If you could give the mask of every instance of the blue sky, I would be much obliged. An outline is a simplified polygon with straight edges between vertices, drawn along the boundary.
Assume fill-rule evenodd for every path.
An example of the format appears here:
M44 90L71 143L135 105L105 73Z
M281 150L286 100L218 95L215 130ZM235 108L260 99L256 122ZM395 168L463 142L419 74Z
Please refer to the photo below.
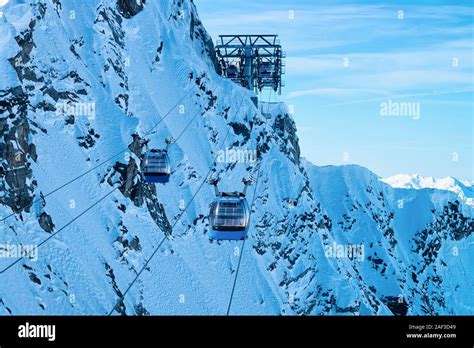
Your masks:
M293 106L303 156L318 165L359 163L383 177L403 173L438 177L453 176L473 181L473 92L474 88L473 71L474 58L473 49L473 1L401 1L386 3L371 1L345 2L341 1L288 0L282 1L252 0L195 0L201 19L214 41L219 34L238 34L245 33L278 34L287 54L286 85L279 99ZM390 100L394 103L414 103L420 107L419 116L381 116L381 106Z

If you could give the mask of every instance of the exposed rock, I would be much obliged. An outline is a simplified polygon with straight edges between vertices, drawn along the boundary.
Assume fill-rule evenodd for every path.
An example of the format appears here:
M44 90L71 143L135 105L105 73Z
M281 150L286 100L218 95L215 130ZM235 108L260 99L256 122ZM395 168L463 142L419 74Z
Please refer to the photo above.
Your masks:
M299 165L300 161L300 150L296 127L294 120L287 114L281 114L276 117L273 127L275 129L276 133L282 140L281 150L285 153L291 154L291 159L295 164ZM289 148L287 144L291 146Z
M150 314L143 305L144 304L140 303L136 305L135 306L135 312L136 316L149 316Z
M50 215L49 216L46 212L42 212L38 220L41 227L45 232L50 233L53 231L55 226Z
M7 193L0 200L0 204L6 204L16 213L23 211L29 212L32 202L32 193L36 187L32 182L29 186L27 182L32 176L32 171L27 157L33 158L36 162L37 157L36 153L36 149L29 141L30 128L28 118L28 106L27 95L22 91L21 87L16 87L5 91L0 91L0 158L2 162L0 173L0 183L2 191Z
M121 298L123 295L116 282L116 278L113 270L110 265L106 262L105 261L104 265L106 272L105 274L110 280L112 287L118 298ZM116 311L121 314L124 315L126 314L126 307L122 300L115 308Z
M193 12L191 12L190 29L190 36L191 40L198 39L203 43L203 53L208 56L213 65L216 72L218 72L219 64L215 50L215 47L212 39L207 33L203 26L201 21L197 18L195 16Z
M130 18L134 16L140 12L144 8L145 0L117 0L117 4L119 11L123 17L128 18Z
M407 314L409 306L403 298L396 296L386 296L382 297L382 302L387 305L387 306L390 310L395 316L404 316Z
M31 281L36 284L41 285L42 283L41 281L34 273L30 272L29 276Z

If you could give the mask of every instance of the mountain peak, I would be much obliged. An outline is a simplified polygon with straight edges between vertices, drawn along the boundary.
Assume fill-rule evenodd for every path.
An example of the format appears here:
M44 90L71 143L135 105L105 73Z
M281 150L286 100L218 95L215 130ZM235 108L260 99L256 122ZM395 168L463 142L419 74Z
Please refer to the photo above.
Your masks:
M435 189L455 192L461 200L470 205L473 205L473 196L474 198L472 183L466 180L460 180L450 176L444 178L424 177L418 174L401 174L380 179L384 182L395 188L416 189Z

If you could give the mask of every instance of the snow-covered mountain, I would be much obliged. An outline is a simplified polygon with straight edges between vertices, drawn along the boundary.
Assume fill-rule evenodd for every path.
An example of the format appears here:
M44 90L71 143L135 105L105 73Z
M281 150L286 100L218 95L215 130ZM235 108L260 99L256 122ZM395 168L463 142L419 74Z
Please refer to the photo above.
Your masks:
M469 182L465 180L461 180L451 177L437 179L432 177L423 177L417 174L401 174L381 179L391 186L397 188L430 189L445 190L457 193L460 200L470 205L474 205L474 190L472 182Z
M0 217L0 314L107 314L123 294L127 296L115 313L131 315L166 314L226 314L240 255L241 241L211 242L207 215L214 191L205 181L210 176L219 178L222 191L241 190L241 180L252 175L257 181L249 190L249 199L253 201L250 227L235 288L231 314L383 314L474 314L474 301L472 297L474 230L473 209L451 191L392 188L362 166L318 167L301 158L295 124L283 104L252 102L253 94L216 74L212 40L207 35L192 1L76 0L13 0L1 9L0 28ZM169 148L173 174L167 185L146 184L139 166L149 148L163 148L170 137L176 140ZM214 160L222 151L256 151L257 161ZM13 265L15 253L38 245L35 253ZM128 287L143 267L147 266L128 291Z
M473 284L470 272L473 262L473 251L472 232L474 228L472 217L473 210L471 206L461 203L456 193L447 191L394 188L380 180L375 174L360 166L326 167L318 167L306 162L306 168L315 196L320 199L323 207L334 223L334 232L342 243L362 243L366 248L366 258L373 263L355 264L356 275L384 301L384 298L392 312L415 314L437 314L472 313L474 303L469 298L469 287ZM398 299L393 295L398 292Z

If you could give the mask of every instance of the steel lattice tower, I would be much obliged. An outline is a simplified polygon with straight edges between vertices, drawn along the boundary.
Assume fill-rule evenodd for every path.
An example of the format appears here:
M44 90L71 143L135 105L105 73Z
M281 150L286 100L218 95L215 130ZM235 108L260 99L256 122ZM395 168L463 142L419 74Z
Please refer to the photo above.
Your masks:
M284 60L285 56L283 52L277 35L220 35L216 47L216 54L219 61L219 73L229 78L245 87L256 92L261 92L263 88L268 87L281 94L281 88L284 84L281 77L284 73Z

